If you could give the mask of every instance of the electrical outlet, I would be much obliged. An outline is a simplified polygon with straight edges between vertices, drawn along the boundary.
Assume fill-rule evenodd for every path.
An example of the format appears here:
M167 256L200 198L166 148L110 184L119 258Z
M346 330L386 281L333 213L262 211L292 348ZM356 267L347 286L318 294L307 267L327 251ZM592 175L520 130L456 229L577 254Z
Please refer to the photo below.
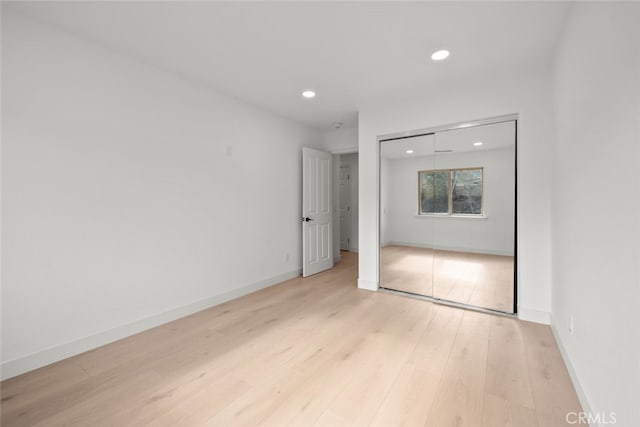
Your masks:
M572 313L569 317L569 332L572 336L574 333L574 317Z

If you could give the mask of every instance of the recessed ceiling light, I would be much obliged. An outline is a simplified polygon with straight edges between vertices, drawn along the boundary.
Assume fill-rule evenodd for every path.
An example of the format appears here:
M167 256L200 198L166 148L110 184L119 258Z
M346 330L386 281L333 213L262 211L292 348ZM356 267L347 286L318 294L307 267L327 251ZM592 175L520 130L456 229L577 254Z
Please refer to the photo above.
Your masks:
M479 141L475 142L472 144L475 146L482 146L483 144L483 142Z
M435 61L438 61L446 59L448 56L449 58L450 52L447 50L438 50L431 55L431 59Z
M317 94L313 91L309 90L306 90L302 92L302 96L305 98L310 99L315 97L316 95Z
M410 150L406 150L407 155L408 154L410 154L414 153L414 150L408 149Z

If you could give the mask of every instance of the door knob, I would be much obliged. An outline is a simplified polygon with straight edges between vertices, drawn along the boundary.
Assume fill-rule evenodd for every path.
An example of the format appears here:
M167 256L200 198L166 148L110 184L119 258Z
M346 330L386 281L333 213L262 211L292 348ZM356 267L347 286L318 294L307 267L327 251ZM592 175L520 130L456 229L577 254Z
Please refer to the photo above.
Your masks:
M302 220L304 222L315 221L311 218L307 217L303 217Z

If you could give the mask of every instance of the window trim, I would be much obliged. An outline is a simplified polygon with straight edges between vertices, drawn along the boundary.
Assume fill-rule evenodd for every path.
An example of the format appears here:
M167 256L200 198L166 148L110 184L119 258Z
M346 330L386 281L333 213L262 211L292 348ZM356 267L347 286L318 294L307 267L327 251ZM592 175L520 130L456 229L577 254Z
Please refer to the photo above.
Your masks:
M450 168L419 170L417 174L418 182L418 206L418 216L439 217L449 218L450 217L461 217L474 218L485 217L484 206L484 166L480 166L476 167ZM482 178L481 191L481 198L480 213L476 214L454 213L452 211L453 207L452 196L452 171L464 171L466 170L480 170ZM448 213L423 213L421 210L422 203L421 202L421 182L420 177L422 173L429 172L442 172L447 170L447 187L448 209Z

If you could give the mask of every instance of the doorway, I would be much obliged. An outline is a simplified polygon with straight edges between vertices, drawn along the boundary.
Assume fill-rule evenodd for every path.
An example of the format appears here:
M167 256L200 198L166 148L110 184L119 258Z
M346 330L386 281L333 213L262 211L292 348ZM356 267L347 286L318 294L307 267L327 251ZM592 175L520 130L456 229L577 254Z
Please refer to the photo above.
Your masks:
M340 196L339 216L340 220L340 251L350 251L351 231L351 193L350 189L351 171L351 165L340 166L339 186Z
M339 187L338 207L339 225L339 250L342 251L358 252L358 153L339 154L339 173L338 177Z

